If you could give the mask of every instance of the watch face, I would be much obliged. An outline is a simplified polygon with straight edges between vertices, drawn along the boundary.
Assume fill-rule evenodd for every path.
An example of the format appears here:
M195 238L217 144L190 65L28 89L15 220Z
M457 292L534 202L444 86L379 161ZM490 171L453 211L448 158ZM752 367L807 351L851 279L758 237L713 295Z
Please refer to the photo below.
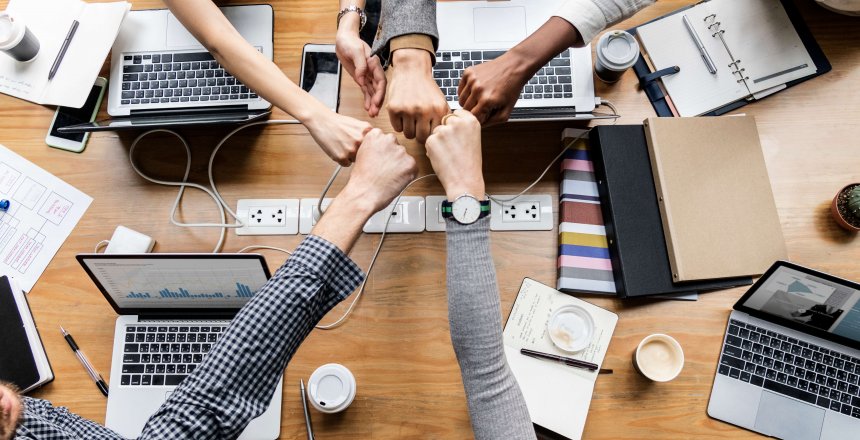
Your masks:
M452 203L452 214L455 220L463 224L471 224L478 220L481 213L481 206L479 201L472 197L463 196L459 198Z

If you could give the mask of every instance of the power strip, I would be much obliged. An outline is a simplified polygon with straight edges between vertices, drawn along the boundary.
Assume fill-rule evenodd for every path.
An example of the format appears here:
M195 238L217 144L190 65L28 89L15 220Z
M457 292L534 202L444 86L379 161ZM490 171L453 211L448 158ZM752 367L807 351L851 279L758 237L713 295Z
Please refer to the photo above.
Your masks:
M495 231L531 231L552 230L555 223L553 217L553 199L551 195L543 194L538 195L532 194L525 194L510 202L506 202L501 204L491 201L491 207L490 230ZM441 203L446 200L446 196L426 196L426 213L425 217L426 231L436 232L446 230L446 224L441 214ZM494 199L504 200L513 198L513 195L493 195Z
M373 215L366 223L363 228L364 233L381 233L385 230L386 224L386 220L388 222L387 233L419 233L425 231L425 198L420 196L401 196L397 201L397 205L392 204ZM389 215L392 219L388 220Z
M298 199L239 199L236 212L238 217L246 226L236 229L236 235L296 235L299 230L299 211L300 205Z

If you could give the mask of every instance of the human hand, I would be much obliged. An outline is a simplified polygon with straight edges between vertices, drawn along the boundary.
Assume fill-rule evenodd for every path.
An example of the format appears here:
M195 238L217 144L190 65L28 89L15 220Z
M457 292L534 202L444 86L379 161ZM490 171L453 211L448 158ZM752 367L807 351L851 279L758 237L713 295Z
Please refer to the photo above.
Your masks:
M389 116L393 127L396 131L403 133L406 138L411 139L417 138L418 142L424 143L434 128L440 124L442 116L451 112L445 98L432 76L432 68L430 54L421 49L398 49L392 55L391 76L387 90Z
M465 193L481 199L485 194L485 189L482 171L481 138L481 127L479 122L470 112L463 110L456 110L453 115L447 118L445 124L435 128L432 135L428 138L425 147L433 168L445 190L448 200L452 201Z
M354 167L351 171L350 178L342 193L347 199L360 201L371 208L370 214L376 213L386 207L405 187L408 183L414 179L417 172L417 166L414 158L407 153L405 148L398 144L393 134L384 134L380 129L373 129L365 137L358 151Z
M347 14L342 19L336 35L336 55L345 68L361 89L364 95L364 108L372 118L377 116L384 100L386 84L385 73L377 56L371 56L371 48L359 37L359 16L355 14Z
M470 67L465 70L458 88L459 102L461 107L472 112L481 124L490 125L507 121L519 96L530 76L525 70L526 63L515 54L508 52L494 60Z
M318 114L303 121L310 134L326 154L341 166L349 166L356 158L357 151L365 136L372 128L369 123L335 113L329 109L322 107Z

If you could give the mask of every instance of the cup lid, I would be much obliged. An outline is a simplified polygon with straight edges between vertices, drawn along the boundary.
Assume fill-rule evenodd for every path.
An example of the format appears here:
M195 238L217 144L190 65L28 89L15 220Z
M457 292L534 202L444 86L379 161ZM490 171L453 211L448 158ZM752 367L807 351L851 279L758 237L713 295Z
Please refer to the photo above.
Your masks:
M24 33L24 24L20 21L15 19L8 13L0 11L0 50L6 50L16 46L23 39Z
M597 54L603 64L614 69L621 70L626 69L633 65L638 58L640 50L639 45L635 38L628 32L620 30L615 30L604 33L598 41L597 48Z
M308 382L308 393L315 407L325 412L336 412L341 410L348 406L355 397L356 389L355 379L351 372L345 367L339 364L327 364L320 367L313 372Z
M592 341L595 327L593 319L589 312L583 308L575 305L566 305L555 310L552 314L547 324L547 330L552 341L557 347L565 351L572 352L577 352L587 348Z

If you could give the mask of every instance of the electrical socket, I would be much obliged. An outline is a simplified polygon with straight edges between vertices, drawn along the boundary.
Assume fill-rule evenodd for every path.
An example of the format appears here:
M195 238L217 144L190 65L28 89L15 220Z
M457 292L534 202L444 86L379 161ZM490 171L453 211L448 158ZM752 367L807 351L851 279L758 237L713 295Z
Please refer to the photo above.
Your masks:
M236 235L294 235L298 233L299 221L299 199L242 199L238 201L236 214L246 226L236 229Z
M441 207L442 202L446 200L447 196L427 196L425 199L425 227L426 231L435 232L446 231L446 224L445 220L442 216Z
M423 232L425 229L425 201L424 197L416 196L401 196L397 202L396 207L393 203L375 214L367 221L363 228L364 233L382 233L385 228L387 217L391 216L387 230L388 233L412 233Z
M552 230L554 225L553 216L553 200L551 195L541 195L525 194L510 202L505 202L501 204L491 201L491 212L490 229L494 231L525 231ZM494 195L493 198L500 199L510 199L514 195Z
M321 213L319 210L319 198L305 198L300 200L299 227L299 234L309 234L316 223ZM324 211L332 203L333 199L331 198L325 198L322 202L322 207ZM317 216L313 215L316 210Z

